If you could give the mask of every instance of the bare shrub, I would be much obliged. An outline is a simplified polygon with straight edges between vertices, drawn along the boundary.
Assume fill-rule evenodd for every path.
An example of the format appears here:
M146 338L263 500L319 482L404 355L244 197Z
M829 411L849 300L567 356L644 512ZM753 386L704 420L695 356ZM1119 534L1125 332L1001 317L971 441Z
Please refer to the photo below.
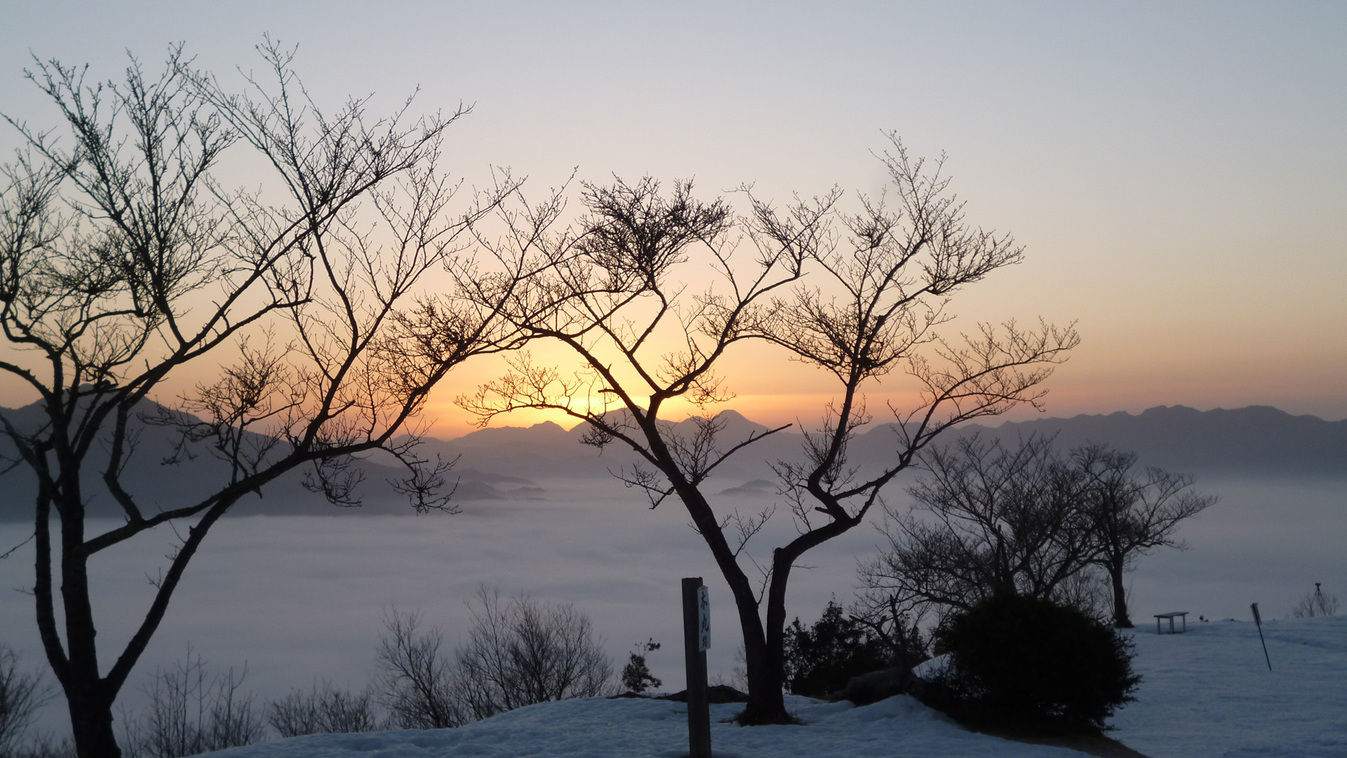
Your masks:
M10 753L0 752L3 756L15 758L77 758L77 752L72 742L68 739L58 740L50 734L42 734L29 740L28 744L22 748Z
M547 605L525 595L502 599L498 589L481 588L471 604L474 620L466 645L456 653L460 693L469 712L478 719L539 702L605 695L612 692L613 665L593 632L589 618L569 604Z
M34 712L50 699L53 693L42 673L30 673L21 669L19 665L19 657L7 645L0 645L0 756L16 755L17 748L26 737Z
M455 727L468 721L457 697L452 662L440 652L443 641L442 632L435 626L424 632L420 631L421 613L416 611L404 613L394 608L385 612L383 619L386 633L381 640L378 652L379 676L376 685L378 701L389 711L393 723L402 729L431 729Z
M748 681L746 667L746 653L743 646L739 646L735 652L734 658L735 664L728 673L721 671L710 672L708 676L708 684L713 687L728 687L741 692L748 692Z
M1323 593L1320 584L1316 582L1314 591L1306 593L1297 605L1291 612L1292 618L1308 618L1336 616L1339 608L1339 599L1336 595Z
M186 660L167 672L157 670L152 682L144 691L152 698L148 711L128 721L124 741L127 754L136 758L175 758L259 742L264 737L264 724L254 705L253 696L242 694L240 687L246 675L246 669L237 675L232 667L222 674L212 675L204 661L189 650Z
M368 687L359 693L340 689L325 681L320 684L316 683L308 692L297 689L270 705L269 724L283 737L292 737L310 734L377 731L387 727L384 720L380 719L372 690Z

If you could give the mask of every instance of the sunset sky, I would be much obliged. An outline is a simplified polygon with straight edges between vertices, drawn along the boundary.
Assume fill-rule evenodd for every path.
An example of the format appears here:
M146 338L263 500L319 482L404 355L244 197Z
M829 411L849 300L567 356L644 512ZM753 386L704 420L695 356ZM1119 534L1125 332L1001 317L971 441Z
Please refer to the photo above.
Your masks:
M491 166L510 166L541 190L577 178L693 178L706 196L750 182L761 197L881 190L883 170L870 151L885 148L884 131L896 131L916 155L948 154L947 169L973 223L1011 233L1027 249L1025 262L964 293L952 308L966 328L978 320L1076 321L1083 343L1049 384L1048 415L1129 411L1179 403L1203 409L1263 404L1334 420L1347 418L1347 37L1347 5L1339 2L1077 3L669 3L363 2L46 2L9 2L0 31L0 111L40 126L52 122L53 112L21 75L33 55L90 65L97 78L119 78L129 49L153 69L171 42L183 41L201 66L223 75L260 64L252 48L265 34L300 49L295 66L318 101L337 106L347 94L376 93L375 110L392 110L417 86L420 111L471 103L474 112L449 132L450 164L471 184L484 184ZM762 422L814 417L827 385L746 357L726 371L739 410ZM452 375L429 409L441 437L466 432L466 416L451 402L497 370L483 363ZM0 384L0 406L30 402L10 384ZM18 140L3 124L0 146L8 157Z

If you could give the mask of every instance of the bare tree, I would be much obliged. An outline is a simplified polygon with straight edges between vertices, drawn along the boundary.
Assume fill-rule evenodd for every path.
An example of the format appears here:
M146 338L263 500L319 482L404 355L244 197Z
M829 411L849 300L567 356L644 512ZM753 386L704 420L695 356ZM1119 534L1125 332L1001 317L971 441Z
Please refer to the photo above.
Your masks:
M259 742L264 735L264 724L251 696L239 691L247 670L237 675L232 668L222 674L211 675L205 662L189 650L187 658L170 671L157 671L146 691L150 698L148 710L129 721L126 727L127 751L137 758L177 758Z
M1131 569L1136 558L1162 547L1183 547L1174 535L1181 522L1196 515L1217 502L1217 497L1202 495L1192 490L1193 478L1150 467L1137 471L1137 456L1133 453L1116 451L1099 444L1092 444L1072 451L1073 462L1085 478L1089 489L1088 513L1090 533L1095 543L1094 563L1106 571L1109 577L1112 600L1111 616L1115 627L1130 629L1133 625L1128 613L1124 573Z
M700 201L686 182L665 193L653 179L583 187L584 217L571 229L558 233L552 205L513 217L508 242L538 253L554 266L505 313L517 328L569 350L581 366L573 373L517 356L510 374L460 401L483 422L519 408L556 409L589 425L586 442L601 447L616 442L634 452L638 463L620 473L625 483L646 493L652 508L676 496L706 542L732 594L744 639L749 695L743 723L777 723L789 720L782 693L786 586L791 570L805 553L861 524L886 487L943 430L968 419L992 415L1040 397L1038 386L1078 340L1073 329L983 326L961 340L938 336L951 296L1022 256L1010 239L969 226L938 165L912 161L897 138L882 159L892 179L893 198L861 198L854 214L840 211L840 190L779 210L748 195L749 217L737 219L724 200ZM803 459L778 466L800 533L761 564L745 548L772 512L742 514L715 506L702 485L727 458L784 427L729 440L709 409L732 396L715 372L723 357L745 340L766 340L786 349L781 356L819 367L837 380L837 395L808 436ZM922 397L915 408L897 410L893 456L877 470L859 471L847 457L848 442L870 419L865 402L866 390L898 391L890 376L903 368ZM671 423L681 400L704 411L682 426Z
M457 679L464 704L476 720L484 718L535 703L612 694L613 666L593 632L589 617L568 604L548 605L525 595L502 598L498 590L480 588L472 604L473 622L466 643L456 651Z
M0 325L5 341L0 369L38 396L30 408L0 414L0 429L13 445L15 465L34 477L35 613L45 653L67 700L76 747L81 756L119 756L112 726L113 703L160 623L188 564L213 526L234 504L290 471L307 469L309 486L339 505L359 503L357 454L382 449L401 462L407 475L395 484L421 508L444 507L443 465L417 456L415 435L399 437L435 382L462 360L510 341L492 328L489 288L513 284L508 274L481 276L474 300L414 301L423 274L456 265L461 233L483 208L450 214L456 187L437 166L444 130L465 111L416 119L404 108L387 117L371 117L367 100L352 100L334 114L313 103L291 69L292 54L269 41L259 49L273 79L247 79L246 92L232 93L174 48L158 77L132 59L123 82L86 81L86 70L38 60L27 76L57 108L66 136L5 116L27 145L5 169L0 205ZM94 557L160 525L173 525L181 539L157 575L155 595L128 640L99 639L89 578ZM182 437L181 457L208 454L219 461L205 494L155 503L127 473L143 423L164 425ZM189 376L210 377L160 411L148 402L166 392L181 392ZM87 521L92 504L114 507L122 522L108 528ZM248 173L249 190L231 190L220 176L224 168Z
M1298 619L1303 618L1328 617L1337 615L1340 602L1336 594L1324 594L1319 583L1315 582L1315 591L1306 593L1297 605L1291 612L1291 616Z
M310 734L378 731L388 727L378 715L373 692L369 687L359 693L341 689L325 681L320 684L316 683L309 691L293 690L286 696L270 704L268 721L281 737L292 737Z
M909 513L891 512L884 530L890 544L881 556L862 564L861 579L868 592L915 608L933 607L939 612L969 609L993 595L1019 595L1074 604L1072 579L1089 567L1096 547L1089 530L1085 480L1053 451L1050 438L1032 437L1012 447L975 435L961 438L945 448L932 448L923 458L930 473L909 490L917 506Z
M53 696L49 681L45 681L41 672L30 673L20 668L18 655L6 645L0 643L0 756L17 755L19 746L25 739L34 713Z
M405 613L390 608L383 617L386 634L380 641L378 660L380 673L377 686L379 700L389 712L395 725L404 729L435 729L456 727L470 720L462 705L452 660L441 652L444 637L437 627L421 632L421 614L415 611Z

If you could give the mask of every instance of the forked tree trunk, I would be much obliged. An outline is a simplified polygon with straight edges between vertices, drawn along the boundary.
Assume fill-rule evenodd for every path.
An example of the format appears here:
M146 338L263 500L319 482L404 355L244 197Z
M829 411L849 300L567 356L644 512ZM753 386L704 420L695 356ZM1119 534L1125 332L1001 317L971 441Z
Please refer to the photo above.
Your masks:
M792 561L785 550L779 549L774 553L773 574L768 586L765 627L758 621L756 627L760 645L756 659L746 653L749 694L749 703L739 720L745 725L788 724L794 721L786 709L784 701L784 651L786 610L785 605L786 588ZM758 608L755 602L751 610L754 620L758 619Z
M740 622L744 647L748 702L738 721L745 725L792 723L785 708L783 688L783 650L784 602L779 610L780 621L773 627L773 601L769 599L768 623L765 629L759 613L759 598L753 590L752 584L737 562L735 553L728 544L711 508L699 491L692 486L680 481L678 493L685 507L711 551L723 578L729 586ZM784 576L780 593L784 601ZM776 594L774 577L771 594Z
M739 717L739 722L744 725L781 724L790 723L791 719L785 708L783 688L783 634L779 624L774 635L772 604L770 600L766 629L759 614L760 608L745 576L740 574L731 581L736 608L739 617L744 645L748 700L745 709ZM784 607L780 614L784 619Z
M96 645L97 631L89 588L89 554L86 548L82 508L69 504L61 514L60 592L66 638L63 650L56 629L56 608L50 581L51 556L46 547L48 537L42 521L50 513L47 505L40 502L37 509L39 541L37 555L39 626L47 656L54 670L64 673L59 678L67 701L76 752L79 758L122 758L113 727L113 707L123 683L162 619L169 601L187 565L213 525L234 502L236 498L217 502L189 531L159 582L156 599L146 614L141 629L128 644L117 664L104 676L100 670Z

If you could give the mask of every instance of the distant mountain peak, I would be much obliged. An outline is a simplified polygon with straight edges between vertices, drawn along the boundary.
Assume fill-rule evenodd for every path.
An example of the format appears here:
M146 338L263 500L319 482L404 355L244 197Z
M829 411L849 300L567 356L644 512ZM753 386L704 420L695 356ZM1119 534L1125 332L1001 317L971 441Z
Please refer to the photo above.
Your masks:
M736 420L750 421L748 419L736 410L727 408L715 414L714 418L724 418L731 421Z

